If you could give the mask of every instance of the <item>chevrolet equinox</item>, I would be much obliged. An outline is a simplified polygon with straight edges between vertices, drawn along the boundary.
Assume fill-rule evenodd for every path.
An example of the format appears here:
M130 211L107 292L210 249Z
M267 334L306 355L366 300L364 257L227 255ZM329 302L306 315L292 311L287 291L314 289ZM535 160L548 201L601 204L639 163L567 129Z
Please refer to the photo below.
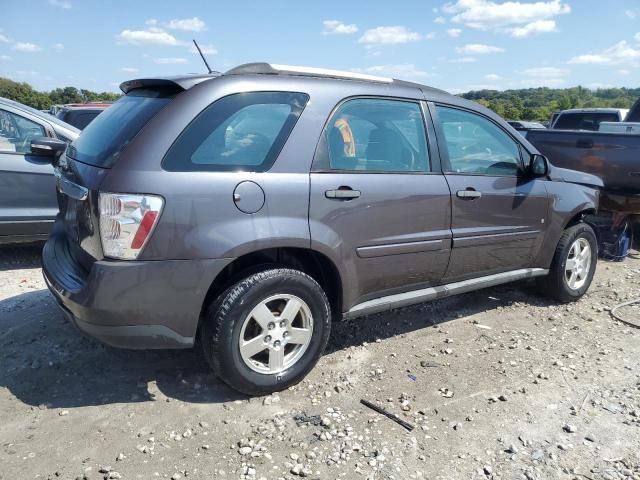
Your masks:
M130 348L189 348L199 341L215 373L233 388L254 396L280 390L299 382L315 365L327 344L332 320L357 317L534 276L545 293L562 302L577 300L588 290L598 261L596 235L586 219L597 209L599 178L554 166L501 118L476 103L415 83L331 70L257 63L237 67L224 74L129 80L120 86L125 95L91 123L67 149L56 139L34 138L31 151L55 165L60 212L43 253L44 279L70 321L88 335L112 346Z

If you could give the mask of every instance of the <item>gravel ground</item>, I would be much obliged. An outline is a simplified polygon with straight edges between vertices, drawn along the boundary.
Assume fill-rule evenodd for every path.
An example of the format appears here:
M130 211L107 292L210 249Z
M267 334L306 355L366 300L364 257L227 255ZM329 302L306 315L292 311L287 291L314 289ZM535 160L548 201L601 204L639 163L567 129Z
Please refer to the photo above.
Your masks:
M128 352L109 349L80 336L63 318L44 285L40 272L38 246L0 249L0 479L114 479L183 478L278 479L282 478L355 479L640 479L640 331L611 319L608 308L640 295L640 261L635 257L620 263L601 262L590 293L575 305L557 306L536 295L532 285L523 283L485 290L364 319L335 324L328 352L306 380L285 392L262 398L244 398L216 380L197 351ZM362 397L379 404L416 427L412 432L358 403ZM628 307L619 313L640 320L640 308Z

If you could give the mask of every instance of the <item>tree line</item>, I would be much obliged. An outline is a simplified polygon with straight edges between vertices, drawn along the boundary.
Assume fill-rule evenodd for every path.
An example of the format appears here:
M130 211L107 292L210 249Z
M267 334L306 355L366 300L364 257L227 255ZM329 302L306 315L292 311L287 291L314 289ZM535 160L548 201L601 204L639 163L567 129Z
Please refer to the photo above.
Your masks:
M462 97L482 104L507 120L549 120L554 111L576 108L594 108L598 107L629 108L640 96L640 88L607 88L592 90L579 86L565 89L535 88L499 91L493 90L487 90L473 91L461 94Z
M499 91L495 90L486 90L472 91L460 95L464 98L481 103L506 119L513 120L548 120L554 111L575 108L613 107L618 108L629 108L640 96L640 88L608 88L593 90L579 86L565 89L535 88ZM20 83L4 78L0 78L0 97L8 98L38 109L48 109L51 105L71 103L82 103L100 101L115 101L121 96L117 93L107 92L95 92L85 89L78 89L74 87L57 88L50 91L37 91L25 82Z
M78 89L74 87L57 88L50 91L36 91L32 86L25 82L19 83L6 78L0 78L0 97L4 97L41 110L48 109L53 105L73 103L83 103L101 101L116 101L121 95L116 93L108 92L96 92L85 89Z

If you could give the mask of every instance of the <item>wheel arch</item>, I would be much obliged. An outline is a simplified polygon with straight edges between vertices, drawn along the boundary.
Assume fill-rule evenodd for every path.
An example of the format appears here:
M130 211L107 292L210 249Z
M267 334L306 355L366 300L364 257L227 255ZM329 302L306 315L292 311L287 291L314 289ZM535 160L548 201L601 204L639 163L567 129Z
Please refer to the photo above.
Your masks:
M294 247L273 247L254 251L243 255L235 259L224 268L214 279L207 292L201 308L200 321L201 321L208 307L214 299L232 285L249 275L271 267L284 267L297 269L312 277L324 290L329 300L334 318L338 318L342 311L342 279L339 271L335 264L325 255L313 249Z

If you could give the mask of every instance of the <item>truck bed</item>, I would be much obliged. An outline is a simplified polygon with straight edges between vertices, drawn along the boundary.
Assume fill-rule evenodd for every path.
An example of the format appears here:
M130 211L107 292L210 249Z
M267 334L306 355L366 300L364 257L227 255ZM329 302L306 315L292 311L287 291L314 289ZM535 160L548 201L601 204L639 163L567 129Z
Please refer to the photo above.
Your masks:
M605 191L613 195L630 196L640 195L640 135L583 131L561 130L530 130L525 137L556 166L585 172L596 175L602 179ZM640 196L636 201L640 204Z

